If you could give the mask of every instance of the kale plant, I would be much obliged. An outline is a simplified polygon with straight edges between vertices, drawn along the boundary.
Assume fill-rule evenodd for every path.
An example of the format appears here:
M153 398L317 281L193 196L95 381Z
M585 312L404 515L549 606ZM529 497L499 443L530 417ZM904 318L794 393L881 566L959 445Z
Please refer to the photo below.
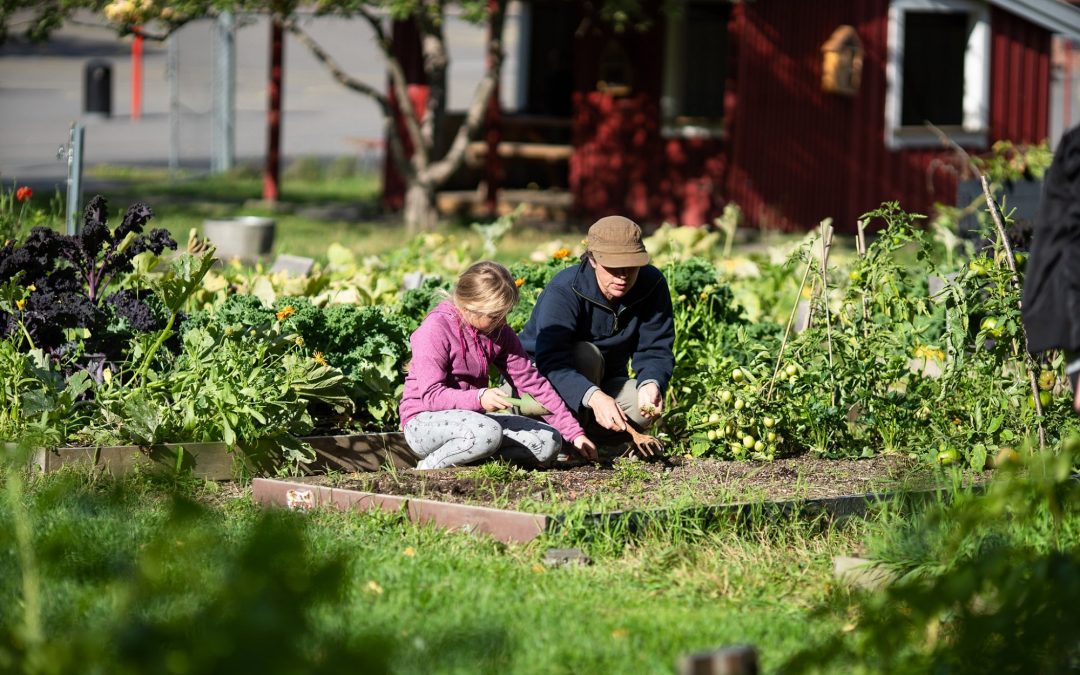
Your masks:
M174 249L178 246L167 230L158 228L144 234L143 227L154 215L146 204L136 203L128 209L121 223L113 231L108 228L107 201L99 195L93 198L86 208L82 231L76 235L64 235L45 227L35 227L23 242L9 241L0 251L0 283L16 280L30 292L17 317L6 312L0 318L0 334L8 336L21 331L20 322L35 346L55 354L69 347L68 329L88 329L91 336L86 349L114 352L123 342L110 335L108 326L121 319L137 331L160 326L161 313L146 305L143 298L127 294L110 300L108 291L119 276L133 270L132 258L146 250L159 256L166 248Z

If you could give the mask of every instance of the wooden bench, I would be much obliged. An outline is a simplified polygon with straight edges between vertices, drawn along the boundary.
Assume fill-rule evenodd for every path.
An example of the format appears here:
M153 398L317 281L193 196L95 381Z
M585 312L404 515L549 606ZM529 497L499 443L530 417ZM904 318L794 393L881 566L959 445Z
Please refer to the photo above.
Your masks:
M573 153L573 145L527 142L504 141L497 144L498 155L502 158L511 158L533 160L540 160L548 162L564 162L569 160ZM488 143L481 141L469 143L466 154L466 161L472 166L479 166L488 151Z

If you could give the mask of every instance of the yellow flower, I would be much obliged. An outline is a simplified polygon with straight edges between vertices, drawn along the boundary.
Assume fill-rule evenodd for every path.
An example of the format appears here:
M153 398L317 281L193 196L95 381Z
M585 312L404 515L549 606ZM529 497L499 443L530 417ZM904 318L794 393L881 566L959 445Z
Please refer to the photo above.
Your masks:
M320 351L315 351L313 355L312 354L312 359L317 363L322 366L328 366L328 364L324 357L323 353Z
M25 299L18 299L20 300L16 300L16 306L18 310L18 311L22 312L23 311L25 307L26 301Z
M275 314L278 321L281 321L295 313L295 308L289 304Z
M377 595L383 594L384 590L377 582L373 580L369 580L366 585L366 590L373 593Z
M940 361L944 361L945 357L944 351L938 348L928 345L919 345L914 351L913 356L917 359L923 359Z
M519 288L524 285L526 279L518 277L520 278L515 279L515 286Z
M414 557L415 555L415 551L413 547L409 546L404 549L403 554L404 556L409 557Z
M561 247L553 253L553 258L557 260L565 258L570 255L570 250L565 247Z

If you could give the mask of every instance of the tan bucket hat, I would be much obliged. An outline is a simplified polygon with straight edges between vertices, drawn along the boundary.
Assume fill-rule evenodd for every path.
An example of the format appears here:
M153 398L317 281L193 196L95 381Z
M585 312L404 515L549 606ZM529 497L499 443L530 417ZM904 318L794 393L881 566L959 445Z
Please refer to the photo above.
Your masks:
M606 267L614 268L629 267L640 267L649 263L650 257L642 241L641 228L628 218L621 216L607 216L595 222L588 231L587 248L596 262Z

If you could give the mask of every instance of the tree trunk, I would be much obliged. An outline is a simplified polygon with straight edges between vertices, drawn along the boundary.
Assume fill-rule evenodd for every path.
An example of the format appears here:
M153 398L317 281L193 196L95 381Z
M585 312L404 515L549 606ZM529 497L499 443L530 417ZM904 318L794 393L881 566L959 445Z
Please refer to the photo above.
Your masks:
M438 218L436 203L436 193L434 185L424 183L413 179L407 187L404 206L404 219L407 231L411 236L421 232L433 230L437 224Z

